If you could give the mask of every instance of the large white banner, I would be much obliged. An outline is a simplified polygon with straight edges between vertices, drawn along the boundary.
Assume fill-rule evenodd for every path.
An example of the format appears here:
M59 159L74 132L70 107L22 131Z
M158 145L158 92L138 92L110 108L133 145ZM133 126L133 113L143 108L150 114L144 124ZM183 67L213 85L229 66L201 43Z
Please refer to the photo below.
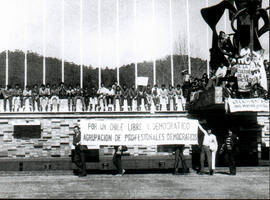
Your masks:
M245 111L262 112L269 112L269 100L267 100L260 98L253 98L251 99L228 99L228 101L230 112L238 112Z
M82 144L87 145L151 145L174 144L198 144L197 138L198 126L198 120L193 120L181 118L142 118L104 119L99 119L83 119L80 123L82 138L81 137Z

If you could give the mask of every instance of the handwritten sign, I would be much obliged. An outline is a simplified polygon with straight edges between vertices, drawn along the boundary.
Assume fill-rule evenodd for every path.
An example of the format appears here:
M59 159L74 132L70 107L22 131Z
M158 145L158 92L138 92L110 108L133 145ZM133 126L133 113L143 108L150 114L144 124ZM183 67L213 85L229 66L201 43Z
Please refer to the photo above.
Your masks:
M247 54L242 58L237 59L237 63L232 67L237 70L235 74L237 78L239 90L244 92L246 91L250 91L251 88L254 84L259 83L263 88L267 90L267 81L266 74L263 62L263 56L257 53L252 54L254 55Z
M89 145L150 145L173 144L198 144L197 140L198 124L198 120L193 120L181 118L134 118L130 119L83 119L80 124L82 136L82 144Z
M269 112L269 100L265 100L260 98L253 98L251 99L228 99L228 103L230 111L231 112L251 111L256 112Z

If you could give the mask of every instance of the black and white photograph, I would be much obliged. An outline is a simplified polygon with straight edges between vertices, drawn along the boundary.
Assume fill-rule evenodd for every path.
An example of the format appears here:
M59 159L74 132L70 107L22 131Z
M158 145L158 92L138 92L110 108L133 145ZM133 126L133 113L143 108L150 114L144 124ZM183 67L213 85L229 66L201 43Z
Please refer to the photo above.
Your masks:
M270 193L270 129L269 103L270 63L270 0L0 0L0 199L270 199Z

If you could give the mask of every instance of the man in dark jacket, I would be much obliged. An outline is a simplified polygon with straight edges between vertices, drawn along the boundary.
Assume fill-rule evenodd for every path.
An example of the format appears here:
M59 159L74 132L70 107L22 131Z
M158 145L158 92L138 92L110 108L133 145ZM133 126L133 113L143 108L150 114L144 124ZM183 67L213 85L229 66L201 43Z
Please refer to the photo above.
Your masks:
M229 132L225 140L225 141L220 150L220 153L222 153L224 152L228 157L229 166L230 170L230 175L236 175L236 167L235 160L236 148L236 144L239 138L235 135L233 134L231 130L229 130Z
M122 167L122 163L121 158L123 154L123 152L127 150L127 147L125 146L114 146L115 151L113 157L113 163L117 169L118 173L117 176L123 176L125 172L125 171Z
M87 148L87 146L83 145L81 145L81 135L80 128L77 126L74 127L74 132L75 134L73 138L73 145L75 146L74 161L74 162L79 169L79 177L82 177L87 175L86 167L85 156L85 151Z
M178 172L180 160L181 160L182 168L183 172L181 173L184 174L187 172L187 168L185 160L183 153L184 147L184 145L177 145L175 152L175 158L174 171L174 175L179 175L179 172Z

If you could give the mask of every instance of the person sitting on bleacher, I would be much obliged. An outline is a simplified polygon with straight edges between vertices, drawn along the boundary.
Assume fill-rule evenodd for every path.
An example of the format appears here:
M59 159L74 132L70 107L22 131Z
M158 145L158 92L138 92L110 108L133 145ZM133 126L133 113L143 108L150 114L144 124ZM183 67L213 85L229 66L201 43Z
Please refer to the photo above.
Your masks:
M173 106L174 108L176 104L175 97L176 93L173 86L171 85L169 85L169 87L167 91L168 95L168 102L170 105L170 101L172 98L173 102Z
M152 91L153 101L158 110L159 110L159 106L160 102L159 99L160 101L160 87L159 89L157 84L156 83L152 89Z
M4 99L4 109L5 113L6 111L7 100L9 103L9 110L11 113L12 109L12 96L13 90L9 84L8 86L7 84L6 89L5 88L2 92Z
M12 99L13 111L15 111L15 105L17 101L18 103L19 108L17 108L17 112L18 110L22 105L22 91L20 87L19 89L19 84L16 84L14 89L12 93L13 98Z
M122 95L123 93L121 88L118 84L116 87L114 99L114 105L116 105L116 99L119 99L119 103L121 107L122 105Z
M133 84L129 90L128 104L131 105L132 105L132 100L137 100L137 91L134 84Z
M45 109L47 112L48 106L48 98L50 94L47 92L51 92L47 89L46 89L44 84L42 84L39 90L40 104L41 107L39 108L42 108L41 104L42 105L43 103L41 102L45 102Z
M146 102L147 100L146 105L147 103L149 110L152 102L152 90L150 86L151 85L147 85L146 92L145 90L146 100Z
M115 92L116 90L117 85L118 87L118 82L117 81L112 85L112 88Z
M75 94L75 92L72 86L73 85L69 85L68 89L66 91L66 95L68 99L68 110L71 111L73 111L73 101ZM71 110L70 109L70 107L72 107Z
M49 103L50 107L50 111L54 110L53 109L53 102L55 101L57 105L57 111L59 111L60 104L59 95L59 91L57 87L56 88L56 84L53 84L51 89L50 92L51 96L50 94L50 99Z
M32 94L32 90L31 90L29 85L27 85L25 89L23 91L23 108L25 111L25 105L26 107L25 103L28 98L29 100L29 105L32 106L33 104Z
M144 100L144 103L148 103L146 101L146 96L145 91L143 86L139 85L138 87L137 94L138 102L138 106L141 106L142 104L142 100Z
M175 89L175 99L178 104L178 102L177 100L179 99L182 101L178 101L181 103L182 103L183 108L185 111L186 100L183 95L183 91L180 84L177 84L176 88Z
M89 110L94 111L96 110L96 106L98 103L98 97L96 88L94 86L92 87L91 88L89 92L90 100L90 106Z
M98 96L98 102L99 106L101 106L100 103L101 98L103 101L104 106L107 106L106 98L108 91L108 89L103 85L105 84L101 83L101 87L99 88L97 92Z
M95 87L93 86L90 91L90 97L95 98L97 98L97 91Z
M40 110L40 104L39 93L39 89L37 84L36 83L33 87L32 92L33 109L35 112L36 108L39 112ZM35 103L37 102L37 109Z
M127 104L128 102L129 94L129 90L125 84L123 85L122 94L122 106L124 102L124 100L127 100ZM130 104L127 105L130 106Z
M80 84L77 84L77 87L73 90L75 91L75 95L73 103L75 109L76 111L77 99L80 99L82 104L82 110L84 111L86 107L85 104L84 97L83 97L84 95L83 90L80 86Z
M85 111L89 110L88 109L89 104L90 100L90 92L88 87L84 87L83 90L83 96L84 94L83 98L84 96L85 106Z
M182 89L180 84L177 84L177 85L174 91L175 91L175 95L180 99L182 99L183 93Z
M159 101L161 105L163 101L164 103L167 104L168 104L168 92L166 88L165 89L165 84L162 84L160 91L160 101Z
M48 98L51 96L51 88L50 83L47 83L46 86L45 91L46 89L46 94Z
M107 93L106 99L107 101L107 105L112 105L114 101L115 92L113 88L110 86L109 87Z
M63 82L61 82L59 88L58 86L59 98L61 99L65 99L66 97L66 90L65 86Z

